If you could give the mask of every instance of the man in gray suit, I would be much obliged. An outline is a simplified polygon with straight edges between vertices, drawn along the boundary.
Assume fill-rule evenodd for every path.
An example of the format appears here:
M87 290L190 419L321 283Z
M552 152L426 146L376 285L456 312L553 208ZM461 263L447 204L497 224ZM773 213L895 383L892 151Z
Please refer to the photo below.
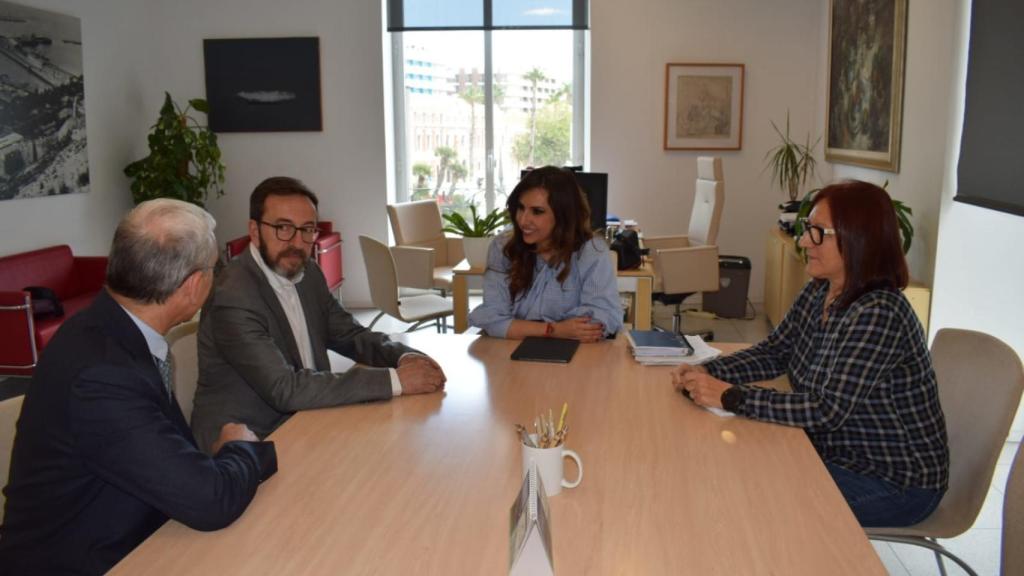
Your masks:
M192 416L192 429L201 448L210 450L224 422L245 421L256 435L263 439L296 411L389 398L399 395L442 391L446 379L440 367L429 357L361 326L331 295L321 270L309 259L317 234L317 196L298 180L275 176L259 184L250 197L249 248L218 275L214 289L202 311L198 340L200 372ZM327 348L361 363L344 373L330 372Z

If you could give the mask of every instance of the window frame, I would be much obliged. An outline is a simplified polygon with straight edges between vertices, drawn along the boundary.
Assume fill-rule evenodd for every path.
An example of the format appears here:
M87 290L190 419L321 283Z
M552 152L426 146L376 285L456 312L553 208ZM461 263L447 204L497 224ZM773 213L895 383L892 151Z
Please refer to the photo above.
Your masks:
M407 140L406 94L404 44L404 32L390 32L391 74L391 106L394 178L394 194L390 195L397 202L406 202L411 198L410 179L410 144ZM573 79L572 96L572 117L570 155L570 165L589 167L589 29L573 29L572 52ZM493 67L492 30L482 30L484 49L484 156L485 160L484 191L485 207L488 212L496 208L495 171L495 151L494 134L495 124L493 90L494 71ZM529 29L566 29L566 27L535 27ZM511 28L495 28L495 30L507 30Z

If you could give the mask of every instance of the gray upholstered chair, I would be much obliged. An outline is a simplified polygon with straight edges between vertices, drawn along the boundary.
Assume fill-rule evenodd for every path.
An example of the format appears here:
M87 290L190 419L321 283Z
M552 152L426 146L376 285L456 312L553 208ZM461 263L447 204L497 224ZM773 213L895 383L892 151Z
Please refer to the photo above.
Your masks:
M644 245L652 256L655 275L653 291L653 300L676 307L673 319L673 332L679 332L681 320L681 305L686 298L697 292L711 292L719 290L719 271L717 238L724 204L724 183L721 157L697 157L696 192L687 235L677 236L644 237Z
M16 431L16 424L19 417L24 397L22 394L0 402L0 523L3 519L5 499L3 489L8 481L12 452Z
M387 314L403 322L413 323L406 331L411 331L421 327L425 322L436 321L439 331L447 331L444 318L453 314L453 305L450 300L434 293L411 296L400 296L399 292L398 275L391 249L386 245L368 236L360 236L359 239L367 272L372 302L381 311L370 324L369 328L373 327L380 318Z
M193 320L179 325L171 329L166 336L170 352L174 359L174 372L173 376L174 392L177 401L187 422L190 422L193 402L198 380L198 363L197 340L198 320Z
M1024 523L1024 450L1018 447L1006 486L1004 500L1001 570L1002 576L1018 576L1024 573Z
M451 269L464 258L461 238L446 237L439 205L434 199L387 205L387 209L398 249L393 252L399 279L399 285L404 288L435 288L444 295L451 290L453 274Z
M934 512L922 522L908 527L866 528L866 534L873 540L918 545L932 550L943 574L943 556L952 559L971 575L977 574L964 562L936 541L956 537L969 529L974 523L981 509L990 486L1000 452L1005 442L1024 388L1024 369L1019 358L1012 348L996 338L979 332L946 328L938 332L932 345L931 352L949 439L950 465L949 489Z

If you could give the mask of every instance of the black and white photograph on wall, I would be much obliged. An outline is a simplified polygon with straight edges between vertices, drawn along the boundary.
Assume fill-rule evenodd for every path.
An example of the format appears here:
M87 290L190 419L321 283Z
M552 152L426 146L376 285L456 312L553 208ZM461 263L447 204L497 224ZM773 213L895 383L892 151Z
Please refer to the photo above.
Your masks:
M81 27L80 20L74 17L0 1L0 200L27 198L89 192L89 180L83 83Z
M209 128L216 132L320 131L322 127L321 118L319 39L315 37L286 38L204 39L204 52L207 100L209 105Z

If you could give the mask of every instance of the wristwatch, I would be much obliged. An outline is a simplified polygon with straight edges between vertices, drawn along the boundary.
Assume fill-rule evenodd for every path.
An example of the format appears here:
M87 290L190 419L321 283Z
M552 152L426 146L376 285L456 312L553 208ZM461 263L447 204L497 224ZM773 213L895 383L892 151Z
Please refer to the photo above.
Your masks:
M745 399L745 390L739 386L734 385L722 392L720 399L722 408L730 412L737 413L742 409Z

